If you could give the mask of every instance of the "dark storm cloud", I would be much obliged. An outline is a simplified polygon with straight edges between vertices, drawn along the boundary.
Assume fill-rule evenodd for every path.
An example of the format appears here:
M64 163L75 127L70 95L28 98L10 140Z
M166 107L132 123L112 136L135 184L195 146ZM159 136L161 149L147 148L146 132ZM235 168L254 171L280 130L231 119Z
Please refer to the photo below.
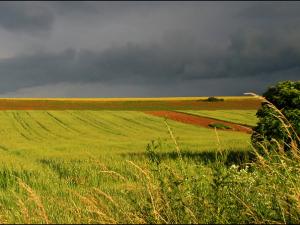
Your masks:
M117 3L113 2L92 2L84 1L52 2L15 2L9 1L0 3L0 26L10 32L20 32L32 35L38 35L41 33L49 33L53 27L53 25L57 16L69 17L76 16L80 16L83 18L96 16L102 19L108 19L115 16L119 16L121 14L127 14L135 10L142 10L146 11L151 7L156 6L150 3L145 4L136 2L121 2Z
M126 83L144 84L151 83L171 83L178 78L182 72L184 62L177 61L176 57L169 58L159 47L152 46L150 47L141 47L128 44L127 46L116 48L112 48L102 52L88 50L76 51L72 48L59 53L50 53L42 52L31 55L24 55L9 59L0 60L0 74L9 74L9 76L0 76L0 90L3 92L15 90L19 88L51 83L68 82L87 82Z
M258 4L253 4L240 11L239 16L246 18L256 19L259 20L263 19L270 20L275 20L284 22L282 19L290 21L291 20L298 19L300 18L299 11L300 8L299 3L291 1L283 2L278 2L261 2Z
M56 53L41 52L30 55L23 55L9 59L0 60L0 74L9 74L9 76L0 76L0 89L2 92L11 91L21 88L49 84L54 84L62 82L79 82L84 83L97 82L111 84L125 84L148 85L152 84L169 86L191 80L231 78L243 78L243 77L263 79L267 75L269 79L275 74L281 73L283 78L289 72L299 68L300 56L300 51L291 43L283 43L270 36L263 34L254 34L240 33L233 37L229 46L224 52L217 55L207 52L202 52L200 47L197 51L182 52L180 48L176 50L169 48L167 43L162 43L154 45L142 46L134 44L128 44L124 46L114 47L101 51L83 50L79 51L72 49L68 49L62 52ZM297 79L298 73L288 75L292 78Z
M42 33L47 32L51 29L54 21L54 16L50 9L46 5L29 3L27 2L1 2L0 7L0 26L9 31L16 32L21 32L34 34L38 34Z
M296 2L228 3L187 2L175 3L155 2L49 2L36 4L31 3L0 3L0 26L12 33L22 32L40 38L33 41L27 40L33 47L30 53L22 51L9 58L0 58L0 94L26 89L31 94L38 93L43 87L51 93L51 87L56 90L64 86L69 88L68 97L84 95L84 90L74 86L81 84L85 87L94 84L90 94L113 95L114 90L121 97L121 89L128 96L137 96L145 89L144 94L156 96L164 94L171 95L181 95L214 94L239 94L250 91L261 91L271 82L287 79L299 79L300 63L300 15L300 4ZM50 34L47 40L40 33ZM38 44L45 47L34 48ZM97 92L98 85L102 91ZM103 88L104 84L111 88Z
M206 70L203 72L207 78L224 77L241 77L270 76L276 72L282 72L284 77L284 72L300 67L300 50L298 43L286 42L279 36L274 36L261 32L243 32L241 31L232 37L231 43L224 53L223 55L209 57L203 61L206 66ZM202 77L199 73L195 78ZM294 75L295 79L298 77L298 73Z

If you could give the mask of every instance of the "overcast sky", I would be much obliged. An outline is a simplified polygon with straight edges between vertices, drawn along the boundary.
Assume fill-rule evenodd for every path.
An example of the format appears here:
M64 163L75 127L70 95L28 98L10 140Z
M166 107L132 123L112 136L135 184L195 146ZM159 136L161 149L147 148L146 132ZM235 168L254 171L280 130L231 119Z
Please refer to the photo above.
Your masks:
M300 80L300 2L177 2L86 2L67 2L0 2L0 97L136 97L226 95L240 95L246 92L262 93L269 86L281 80Z

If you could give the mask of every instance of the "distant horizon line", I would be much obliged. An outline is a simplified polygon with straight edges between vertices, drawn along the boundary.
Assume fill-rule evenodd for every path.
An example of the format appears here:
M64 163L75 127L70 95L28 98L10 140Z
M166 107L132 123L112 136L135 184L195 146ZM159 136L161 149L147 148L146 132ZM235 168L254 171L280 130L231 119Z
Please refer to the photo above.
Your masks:
M104 100L108 101L113 100L111 101L126 100L177 100L191 100L204 99L210 97L215 97L228 99L245 98L255 98L252 96L238 95L218 96L209 95L205 96L185 96L165 97L0 97L0 101L3 100L56 100L57 101L62 100L60 101L67 100L76 100L81 101L79 100L87 101L85 100L92 101L99 101Z

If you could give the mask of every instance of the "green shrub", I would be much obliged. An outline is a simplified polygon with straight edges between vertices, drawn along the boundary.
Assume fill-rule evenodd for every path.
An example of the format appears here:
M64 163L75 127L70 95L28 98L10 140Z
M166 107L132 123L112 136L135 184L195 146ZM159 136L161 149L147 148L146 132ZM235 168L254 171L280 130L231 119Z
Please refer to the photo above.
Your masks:
M263 95L264 99L261 107L256 114L259 119L257 126L252 130L254 131L252 135L251 140L253 144L256 148L261 149L260 145L263 143L268 145L269 150L278 149L278 145L283 147L285 151L289 150L291 145L296 144L299 148L300 120L300 81L292 82L294 81L284 81L279 83L275 86L270 87Z
M225 100L221 98L217 98L212 96L213 97L209 97L206 99L202 101L213 102L218 102L223 101Z

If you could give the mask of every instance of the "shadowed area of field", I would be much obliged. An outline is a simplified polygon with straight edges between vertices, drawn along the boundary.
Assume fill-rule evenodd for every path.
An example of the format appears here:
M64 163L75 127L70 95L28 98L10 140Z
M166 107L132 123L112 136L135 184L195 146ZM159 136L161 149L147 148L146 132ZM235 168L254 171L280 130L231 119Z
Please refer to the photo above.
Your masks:
M209 164L210 163L215 162L221 158L224 160L226 165L238 164L240 165L246 163L252 162L256 160L256 156L253 152L249 151L241 150L230 150L221 152L208 150L206 151L197 152L189 151L182 151L181 154L182 159L199 163ZM156 156L160 160L174 160L179 158L178 152L177 154L175 150L171 152L156 152ZM145 152L137 152L135 153L121 154L124 158L128 158L138 160L146 159L149 155Z

